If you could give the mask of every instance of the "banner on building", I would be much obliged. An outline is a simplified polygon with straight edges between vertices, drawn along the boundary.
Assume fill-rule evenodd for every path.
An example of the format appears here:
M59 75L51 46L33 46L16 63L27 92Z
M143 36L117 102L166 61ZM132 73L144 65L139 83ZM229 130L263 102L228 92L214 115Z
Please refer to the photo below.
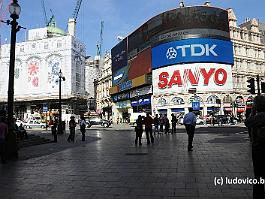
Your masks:
M152 49L152 67L153 69L169 65L183 63L193 63L204 62L219 63L223 63L233 65L234 61L233 56L233 46L231 41L227 41L223 40L202 38L197 38L193 39L189 39L176 41L162 44L153 48Z
M175 93L187 93L190 88L196 88L196 92L227 92L233 90L232 77L232 72L231 65L212 63L195 63L191 64L174 65L153 70L153 94L155 95Z

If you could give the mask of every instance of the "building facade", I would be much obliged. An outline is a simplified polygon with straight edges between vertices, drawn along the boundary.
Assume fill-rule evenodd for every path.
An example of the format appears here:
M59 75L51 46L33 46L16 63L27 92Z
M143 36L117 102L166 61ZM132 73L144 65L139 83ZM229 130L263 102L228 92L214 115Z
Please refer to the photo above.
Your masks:
M238 26L236 17L232 9L224 10L212 7L205 6L191 7L189 11L185 13L182 8L172 11L168 11L154 17L126 38L124 40L127 45L120 43L112 49L112 60L113 86L111 89L112 98L115 103L114 107L117 111L117 118L124 110L130 113L135 112L147 111L153 114L161 113L169 115L172 113L177 114L183 114L188 111L188 107L199 106L198 111L204 116L214 112L217 114L230 114L243 116L247 106L247 102L252 100L254 96L247 92L247 80L250 78L255 78L259 75L260 80L264 81L265 54L264 37L262 27L256 19L249 20ZM144 75L146 77L152 75L151 87L148 92L148 79L142 84L135 83L137 78L130 78L131 66L132 61L138 58L140 54L149 50L151 52L146 54L145 57L152 56L152 60L143 64L143 59L138 64L138 68L134 68L136 70L152 69L152 73L146 71ZM193 22L201 18L188 17L188 13L207 13L211 9L215 9L215 13L219 13L213 20L213 16L209 13L209 20ZM166 49L166 56L159 54L155 51L159 46ZM151 96L151 104L147 107L141 107L144 101L148 102L148 93L149 91ZM174 63L172 60L182 52L183 58ZM172 45L180 45L175 50L167 46L171 42L177 42ZM175 26L169 23L162 25L165 20L175 20ZM183 72L183 85L179 81L179 77ZM159 65L164 58L167 65ZM160 85L167 80L167 85ZM192 57L188 57L187 53L191 53ZM207 80L207 74L212 77ZM217 55L222 55L219 60ZM199 67L199 72L194 69ZM185 87L188 81L190 85ZM176 73L176 66L179 70ZM198 79L200 75L202 80ZM157 91L160 86L160 92ZM175 87L173 90L168 89Z
M47 27L38 29L29 30L27 41L16 44L15 76L14 89L15 112L16 116L22 119L27 119L30 115L43 113L43 106L48 107L48 113L58 113L59 83L59 73L60 69L66 81L62 81L62 97L63 117L67 114L77 114L81 111L86 110L86 104L84 99L85 93L85 46L73 36L67 35L61 30L55 26L55 21ZM7 102L7 95L10 45L6 44L1 46L1 52L0 63L1 67L0 80L0 101L3 107Z
M111 63L111 57L110 53L107 52L104 57L102 61L102 65L100 68L100 74L98 78L94 82L96 90L96 112L102 115L103 118L108 119L112 119L112 102L109 90L112 86L112 82Z

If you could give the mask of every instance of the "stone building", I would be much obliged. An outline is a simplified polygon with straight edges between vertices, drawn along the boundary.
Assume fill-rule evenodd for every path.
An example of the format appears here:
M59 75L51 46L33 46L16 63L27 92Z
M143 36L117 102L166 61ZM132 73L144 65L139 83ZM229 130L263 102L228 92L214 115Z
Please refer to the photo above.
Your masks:
M172 113L179 114L183 114L188 111L188 108L192 106L193 102L200 102L200 114L204 116L214 112L217 114L232 114L236 116L243 117L247 106L247 102L251 101L255 95L248 93L247 82L248 78L256 78L258 74L261 82L265 81L264 73L265 61L265 49L264 38L265 26L256 19L249 19L238 26L236 16L232 9L227 9L229 26L227 29L227 33L230 37L234 59L234 64L230 65L230 71L232 71L232 76L229 78L231 89L224 91L221 89L215 89L209 86L208 90L200 91L191 89L179 92L169 93L154 95L154 82L152 82L153 91L151 101L151 109L147 110L152 112L152 114L161 113L169 115ZM112 97L117 100L113 106L115 108L126 103L127 113L138 112L141 105L139 100L143 101L145 98L141 95L146 95L147 91L140 93L138 88L134 88L133 80L116 85L111 88ZM155 42L158 37L159 39L176 37L176 40L188 39L185 36L185 31L179 30L166 30L172 32L166 33L162 32L160 35L144 37L143 36L143 44L139 43L139 38L141 38L141 34L140 30L149 27L148 25L158 21L160 16L167 16L165 15L155 16L134 32L140 33L134 35L129 38L132 44L138 45L141 50L150 48L150 42ZM214 38L218 38L227 37L221 41L226 41L228 37L223 31L216 30L216 27L205 34L203 29L197 30L191 28L195 28L190 26L190 29L185 29L190 38L205 38L212 38L208 36L213 33ZM121 70L118 70L117 74L114 79L119 77ZM114 112L121 113L122 109L118 109ZM129 66L131 57L127 55ZM149 42L144 42L148 38L152 37ZM184 36L178 36L177 33L183 33ZM203 9L208 9L207 6L198 8ZM134 103L137 104L137 109L134 109ZM217 66L223 62L216 62ZM133 96L136 96L136 100L132 100ZM122 50L118 56L122 56ZM154 76L154 68L151 75ZM138 38L138 41L132 39ZM118 50L123 47L116 48ZM208 24L209 28L212 25ZM166 66L165 68L172 69ZM136 90L136 95L133 91ZM201 34L203 36L197 36ZM131 54L129 55L136 56Z
M15 76L14 89L14 108L16 116L22 119L27 119L32 115L43 114L43 106L48 106L48 115L58 113L59 81L59 70L66 79L62 83L62 96L63 118L71 114L78 114L87 110L85 98L85 54L86 52L84 44L79 41L71 33L67 34L56 26L53 18L47 27L43 28L29 30L27 40L16 44ZM0 70L0 102L4 107L7 102L8 76L10 44L1 45ZM68 29L73 29L72 25L68 24Z
M101 114L103 118L110 119L112 118L112 102L109 91L112 85L112 81L111 62L111 57L110 53L107 52L104 57L102 61L102 66L100 69L100 73L99 78L95 81L96 93L96 105L97 113L99 113Z

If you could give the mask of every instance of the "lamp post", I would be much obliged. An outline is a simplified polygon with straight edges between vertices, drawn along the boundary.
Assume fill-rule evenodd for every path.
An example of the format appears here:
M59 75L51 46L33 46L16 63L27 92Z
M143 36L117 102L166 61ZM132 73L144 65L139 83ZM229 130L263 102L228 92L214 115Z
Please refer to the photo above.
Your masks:
M58 134L62 134L63 133L62 124L62 106L61 91L61 81L65 81L65 78L62 74L61 70L60 68L59 75L59 119L58 130Z
M12 1L14 2L9 5L9 10L10 16L12 20L13 21L7 20L6 24L11 25L11 33L10 54L10 59L9 72L8 93L8 125L9 133L6 139L7 151L7 156L11 158L15 157L16 159L18 156L16 140L16 136L14 132L14 121L13 117L14 107L14 78L15 58L16 34L20 29L22 27L18 25L17 20L19 16L21 9L17 1L18 0L14 0Z

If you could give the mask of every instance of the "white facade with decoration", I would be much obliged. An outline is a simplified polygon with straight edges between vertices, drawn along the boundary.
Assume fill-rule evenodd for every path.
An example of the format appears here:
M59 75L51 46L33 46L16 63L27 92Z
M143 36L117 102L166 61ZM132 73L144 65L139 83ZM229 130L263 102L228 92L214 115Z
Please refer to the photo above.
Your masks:
M48 30L45 28L37 29L29 30L29 32L27 41L18 43L16 45L15 75L14 90L14 94L15 106L18 102L20 103L27 102L27 112L31 112L29 110L31 105L43 103L50 100L58 101L59 93L59 71L61 70L66 81L62 81L62 100L84 98L85 94L85 54L86 52L84 44L79 41L74 37L69 35L57 35L49 36L44 32ZM7 95L8 85L10 44L5 44L1 46L0 69L0 102L3 104L7 102Z

